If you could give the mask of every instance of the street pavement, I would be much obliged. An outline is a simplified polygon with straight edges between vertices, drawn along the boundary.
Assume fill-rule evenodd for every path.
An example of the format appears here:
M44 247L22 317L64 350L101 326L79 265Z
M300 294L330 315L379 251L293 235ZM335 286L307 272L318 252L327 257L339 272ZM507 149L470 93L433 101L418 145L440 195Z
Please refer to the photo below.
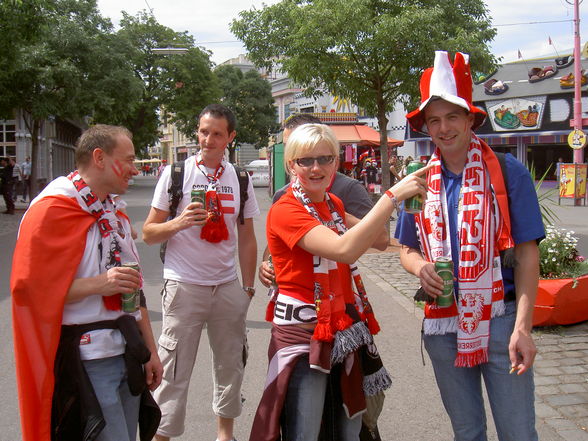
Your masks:
M425 353L423 366L420 337L422 310L412 303L412 296L418 285L417 279L400 268L397 247L392 246L385 252L369 252L360 259L360 267L368 293L382 328L375 342L394 381L387 394L379 424L382 439L407 441L452 440L452 431L440 400L430 362ZM534 329L534 335L539 351L535 366L537 427L541 441L588 441L588 321L574 326ZM0 215L0 242L5 250L0 256L0 334L5 343L0 350L0 389L4 397L0 419L0 441L15 441L20 439L18 407L14 374L9 291L10 266L18 225L26 204L17 204L17 215ZM264 386L270 325L264 321L266 302L265 289L256 281L258 293L251 303L247 323L250 352L243 388L243 413L236 423L236 439L247 440L255 411ZM204 340L200 346L189 394L185 434L175 439L182 441L215 440L215 424L211 407L212 390L210 349ZM140 234L137 243L141 258L150 315L156 339L161 330L161 307L160 302L161 270L157 246L146 246ZM155 182L155 178L139 176L124 199L129 203L128 212L139 233L146 216ZM579 249L583 255L588 255L588 207L571 207L568 200L554 207L560 219L558 225L575 231L580 240ZM272 201L266 188L256 188L256 195L263 215L254 221L260 255L266 243L264 230L265 216ZM488 440L497 440L489 411ZM207 265L204 255L201 264Z

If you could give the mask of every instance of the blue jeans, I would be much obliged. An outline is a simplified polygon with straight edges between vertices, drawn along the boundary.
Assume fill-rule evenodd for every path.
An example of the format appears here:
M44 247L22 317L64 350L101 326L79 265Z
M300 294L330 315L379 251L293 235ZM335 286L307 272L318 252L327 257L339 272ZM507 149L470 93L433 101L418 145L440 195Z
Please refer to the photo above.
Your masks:
M493 318L490 325L489 362L470 368L462 368L453 366L456 356L456 334L436 335L424 335L424 343L432 363L443 403L451 421L456 441L486 441L486 418L481 385L482 377L485 384L499 441L538 441L538 436L535 427L534 392L534 382L532 369L521 375L509 374L511 364L508 351L508 345L514 326L516 315L515 301L506 303L506 314L500 317Z
M127 381L127 373L123 355L100 359L82 361L89 377L102 410L106 425L95 441L135 441L138 423L140 396L133 396L130 392Z
M290 378L288 386L288 390L282 413L282 441L314 441L318 439L320 430L328 379L328 374L310 368L308 355L299 358ZM359 441L362 418L358 416L352 419L348 418L341 403L337 420L339 433L341 441Z

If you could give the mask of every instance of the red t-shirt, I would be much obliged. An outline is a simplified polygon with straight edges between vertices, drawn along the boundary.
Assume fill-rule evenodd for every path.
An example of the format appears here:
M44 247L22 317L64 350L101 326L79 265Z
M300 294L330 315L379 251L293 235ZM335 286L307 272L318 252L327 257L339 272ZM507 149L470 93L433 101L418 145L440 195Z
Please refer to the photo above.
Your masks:
M288 188L287 192L271 207L267 217L266 230L268 248L272 258L276 279L279 289L300 300L309 303L314 303L314 288L313 255L296 245L300 239L312 229L320 224L292 194L292 190ZM352 299L351 278L348 264L338 263L339 278L346 299ZM328 206L326 202L312 203L323 221L322 224L330 228L335 228ZM337 212L345 219L345 213L343 204L340 199L329 193Z

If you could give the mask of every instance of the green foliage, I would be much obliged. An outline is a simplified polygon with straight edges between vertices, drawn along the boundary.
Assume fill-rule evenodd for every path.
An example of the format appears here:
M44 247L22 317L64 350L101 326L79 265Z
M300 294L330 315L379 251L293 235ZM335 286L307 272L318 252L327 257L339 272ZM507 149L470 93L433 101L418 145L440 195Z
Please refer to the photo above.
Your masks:
M212 65L208 53L196 47L193 38L185 32L177 32L157 22L154 16L144 11L134 16L124 13L120 29L117 34L121 52L129 64L130 70L141 85L140 95L138 99L133 101L133 110L121 118L110 119L112 122L124 125L134 133L135 146L142 149L155 143L159 135L160 108L170 117L170 121L176 124L179 130L189 137L194 136L198 113L208 104L219 99L221 91L211 70ZM186 48L188 53L175 55L162 55L154 53L153 48L171 47ZM108 115L102 114L101 119L108 119Z
M254 144L257 149L267 145L270 134L278 130L270 84L254 69L243 74L236 66L224 65L218 67L214 72L219 79L223 94L222 103L233 110L237 118L237 134L233 143L229 148L231 156L237 145L245 143Z
M496 31L491 27L488 12L482 0L399 0L395 1L373 0L319 0L309 1L283 0L277 4L241 12L231 25L231 30L245 45L252 61L261 67L282 69L296 83L307 89L308 93L316 95L325 91L350 100L371 114L377 115L383 147L386 141L387 112L391 112L397 99L411 109L419 99L418 84L421 72L432 64L435 50L462 51L470 54L473 69L488 71L496 61L486 45L495 35ZM382 162L387 163L387 149L381 148ZM385 173L383 178L387 181L390 177Z
M535 188L540 208L544 226L554 225L559 219L556 213L551 207L554 203L552 197L556 194L557 190L555 187L547 190L541 190L541 187L545 179L548 175L552 166L550 165L541 177L537 181L536 174L536 170L533 163L528 170L535 185Z
M78 120L85 119L92 123L122 124L133 132L135 146L139 153L158 139L159 109L165 107L180 130L189 135L194 133L196 117L205 105L220 98L221 93L211 69L209 54L196 47L192 37L184 32L177 32L158 23L152 15L142 12L134 16L124 15L121 29L115 33L109 20L101 16L94 0L43 0L15 1L10 3L0 2L0 100L0 117L11 118L17 108L25 113L25 123L32 136L33 144L32 161L36 161L37 137L42 121L53 116ZM188 48L186 55L162 56L153 53L152 49L167 46ZM180 82L184 87L175 87Z
M0 6L0 23L3 27L0 36L0 91L0 116L12 118L15 110L20 109L23 113L25 125L31 135L32 182L36 183L38 140L42 122L53 116L78 120L90 114L100 105L122 99L121 105L126 105L127 93L130 89L121 89L132 77L132 72L126 70L124 60L110 53L109 37L112 27L111 23L99 14L95 0L38 0L29 2L15 2L12 7ZM120 81L115 86L112 79Z
M574 235L574 231L569 231L551 226L547 226L546 231L546 238L539 244L540 260L540 277L549 279L560 278L574 278L588 273L588 264L583 257L579 255L576 247L579 240Z

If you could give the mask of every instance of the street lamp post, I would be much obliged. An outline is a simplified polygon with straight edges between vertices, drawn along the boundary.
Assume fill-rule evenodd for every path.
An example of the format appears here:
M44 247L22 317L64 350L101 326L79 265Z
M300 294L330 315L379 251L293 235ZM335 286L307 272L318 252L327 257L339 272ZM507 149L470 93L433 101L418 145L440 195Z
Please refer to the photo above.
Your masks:
M581 130L583 125L582 116L581 93L581 70L580 33L579 0L574 0L574 61L575 59L574 68L574 74L575 80L574 84L575 88L574 101L574 129ZM574 163L583 163L583 157L584 155L583 148L574 150Z
M181 48L171 47L167 47L163 48L155 48L151 49L151 52L155 54L162 55L179 55L188 53L189 49L180 47Z
M580 42L580 26L579 6L580 0L574 0L574 79L574 122L573 126L575 131L582 130L583 125L582 114L581 91L582 82ZM582 164L584 161L584 147L579 148L575 148L573 154L573 160L575 164ZM580 205L580 199L574 197L574 205Z

